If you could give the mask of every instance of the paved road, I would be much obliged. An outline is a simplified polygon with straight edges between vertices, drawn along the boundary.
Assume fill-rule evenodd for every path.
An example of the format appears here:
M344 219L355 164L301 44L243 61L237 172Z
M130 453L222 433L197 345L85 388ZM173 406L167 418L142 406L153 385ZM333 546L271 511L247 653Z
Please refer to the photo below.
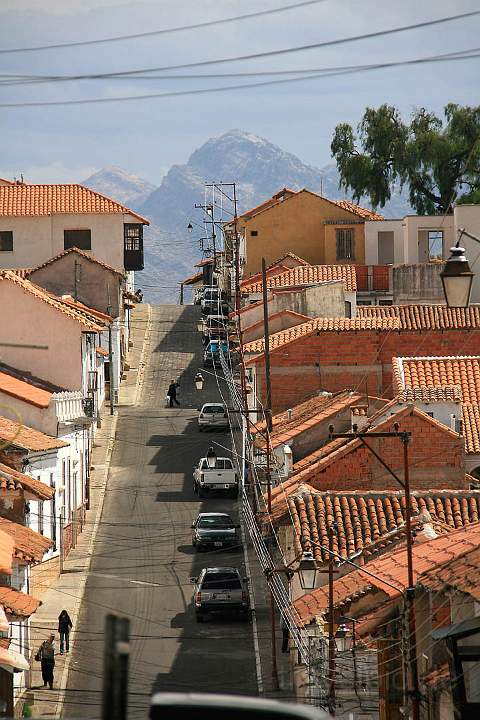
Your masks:
M191 521L201 509L227 511L236 516L236 502L226 498L199 499L192 493L192 467L213 440L226 444L228 435L208 436L199 433L196 427L196 407L204 399L219 399L215 379L208 377L201 397L194 388L194 375L201 363L201 339L197 329L199 310L191 306L161 306L153 308L151 355L147 360L143 392L139 406L120 409L112 466L83 605L80 613L78 641L74 651L63 716L99 717L101 709L103 627L105 614L111 610L130 618L132 637L129 692L129 719L146 717L152 690L229 692L255 695L257 691L251 624L219 617L202 625L196 624L192 608L192 588L188 579L206 565L235 564L243 569L242 553L192 553L190 528ZM179 378L181 408L164 409L166 389L173 378Z

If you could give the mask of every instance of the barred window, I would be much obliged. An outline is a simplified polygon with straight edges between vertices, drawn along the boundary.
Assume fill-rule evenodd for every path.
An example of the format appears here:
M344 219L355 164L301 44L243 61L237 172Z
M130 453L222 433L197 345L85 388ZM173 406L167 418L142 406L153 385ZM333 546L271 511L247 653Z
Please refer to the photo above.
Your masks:
M350 227L345 229L336 229L336 254L337 260L355 260L354 243L354 230Z

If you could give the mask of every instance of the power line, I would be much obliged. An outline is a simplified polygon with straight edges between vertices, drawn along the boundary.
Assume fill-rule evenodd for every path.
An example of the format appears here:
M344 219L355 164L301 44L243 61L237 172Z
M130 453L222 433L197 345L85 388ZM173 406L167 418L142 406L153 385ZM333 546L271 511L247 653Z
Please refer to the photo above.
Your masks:
M140 95L97 98L89 98L74 100L44 101L37 101L13 103L0 103L0 108L40 107L111 103L116 102L135 101L207 94L247 89L292 83L337 76L388 68L436 62L448 62L458 60L467 60L479 58L480 54L467 54L444 57L434 56L430 58L419 58L410 60L379 64L365 67L361 66L353 70L316 74L311 74L306 76L265 81L254 83L247 83L215 87L146 94Z
M220 25L276 14L317 4L327 0L303 0L301 2L271 9L253 12L226 18L207 21L169 28L160 29L141 33L131 34L89 40L68 42L39 46L0 49L0 54L8 54L28 52L35 52L49 50L93 45L131 40L200 29Z

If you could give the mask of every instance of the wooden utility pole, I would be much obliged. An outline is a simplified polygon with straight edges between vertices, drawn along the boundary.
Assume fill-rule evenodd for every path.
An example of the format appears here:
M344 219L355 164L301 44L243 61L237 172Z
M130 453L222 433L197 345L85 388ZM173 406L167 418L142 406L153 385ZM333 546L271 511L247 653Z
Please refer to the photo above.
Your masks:
M328 568L328 657L328 676L329 680L328 705L330 714L334 717L336 704L335 687L335 637L334 614L334 551L333 542L335 530L331 525L328 529L328 545L329 549Z
M270 367L269 329L269 323L267 299L267 282L265 258L262 258L262 281L263 303L264 335L265 372L266 386L266 410L268 413L267 419L266 417L268 431L271 432L272 428L272 418L271 416L272 406L271 378Z

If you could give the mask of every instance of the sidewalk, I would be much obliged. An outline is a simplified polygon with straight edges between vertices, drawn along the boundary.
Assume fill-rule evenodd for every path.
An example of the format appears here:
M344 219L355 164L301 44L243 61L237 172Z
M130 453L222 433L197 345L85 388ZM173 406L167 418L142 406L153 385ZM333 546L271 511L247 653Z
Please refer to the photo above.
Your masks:
M34 698L32 713L34 717L60 717L62 709L69 668L70 655L56 655L55 679L54 690L44 689L39 664L33 658L42 641L53 631L56 636L57 651L59 651L58 626L58 616L63 608L68 610L74 626L70 638L71 645L75 644L75 631L90 564L91 553L102 512L105 485L108 481L110 461L115 441L117 414L110 416L108 402L102 407L102 423L96 434L91 460L92 471L90 478L90 508L87 512L83 532L79 535L76 547L72 549L64 563L64 572L42 596L42 604L32 618L31 627L32 668L29 694ZM135 404L143 384L143 372L149 348L150 306L141 304L135 307L132 316L132 337L133 345L128 354L127 362L130 367L121 386L119 394L119 407Z

